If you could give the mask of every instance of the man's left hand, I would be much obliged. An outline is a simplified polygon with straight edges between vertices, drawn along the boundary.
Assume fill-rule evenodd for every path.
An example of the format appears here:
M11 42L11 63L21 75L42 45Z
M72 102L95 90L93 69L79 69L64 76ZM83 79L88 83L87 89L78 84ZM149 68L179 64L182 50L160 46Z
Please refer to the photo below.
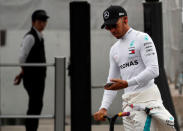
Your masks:
M104 87L104 89L109 90L118 90L123 89L128 87L128 85L127 81L119 79L112 79L110 80L113 84L112 85L108 87Z

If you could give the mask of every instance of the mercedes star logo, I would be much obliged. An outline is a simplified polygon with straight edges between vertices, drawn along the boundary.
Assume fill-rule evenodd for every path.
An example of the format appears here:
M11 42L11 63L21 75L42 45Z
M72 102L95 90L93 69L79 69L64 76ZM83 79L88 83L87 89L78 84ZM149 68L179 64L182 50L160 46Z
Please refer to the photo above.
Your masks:
M104 15L104 19L108 19L109 17L109 12L107 11L105 11L103 17Z

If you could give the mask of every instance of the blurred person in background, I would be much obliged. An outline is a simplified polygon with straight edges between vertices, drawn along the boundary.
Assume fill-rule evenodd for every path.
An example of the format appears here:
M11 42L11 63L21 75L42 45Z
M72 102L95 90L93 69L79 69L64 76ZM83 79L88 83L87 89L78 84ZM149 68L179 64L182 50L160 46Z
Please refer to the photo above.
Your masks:
M20 63L46 63L46 59L44 43L42 32L45 28L47 24L47 20L49 17L46 12L45 10L35 10L32 14L32 26L31 28L25 35L22 42L19 60ZM21 72L16 76L14 81L14 85L19 85L21 81L22 78L24 87L28 94L29 100L28 106L27 115L40 115L42 110L43 104L43 98L45 86L46 71L46 67L26 67L22 66L21 68ZM29 119L27 118L25 122L26 131L37 131L39 122L39 119L35 118L36 119Z

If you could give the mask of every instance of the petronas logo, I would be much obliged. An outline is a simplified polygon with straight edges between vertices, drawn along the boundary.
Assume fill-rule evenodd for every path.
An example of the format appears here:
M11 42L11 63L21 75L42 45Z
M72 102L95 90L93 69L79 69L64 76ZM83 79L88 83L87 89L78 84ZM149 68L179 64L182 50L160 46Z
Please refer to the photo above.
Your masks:
M135 43L134 39L130 44L130 47L134 46L134 41Z
M146 35L144 38L144 40L148 40L148 36Z

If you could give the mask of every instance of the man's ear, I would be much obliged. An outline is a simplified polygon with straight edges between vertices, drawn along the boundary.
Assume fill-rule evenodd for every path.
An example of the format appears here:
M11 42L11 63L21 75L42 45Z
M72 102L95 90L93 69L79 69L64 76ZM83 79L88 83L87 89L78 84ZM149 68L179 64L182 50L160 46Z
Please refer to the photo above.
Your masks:
M128 23L128 17L126 16L123 17L123 22L126 23Z

